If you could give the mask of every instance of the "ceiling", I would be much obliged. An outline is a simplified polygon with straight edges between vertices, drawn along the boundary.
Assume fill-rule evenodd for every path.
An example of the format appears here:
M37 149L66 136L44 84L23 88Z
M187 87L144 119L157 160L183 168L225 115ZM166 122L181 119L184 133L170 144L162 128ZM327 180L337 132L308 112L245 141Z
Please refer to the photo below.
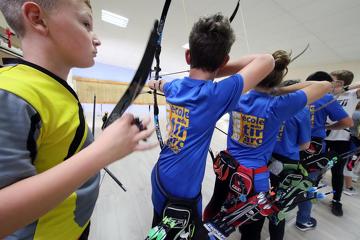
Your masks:
M360 60L360 0L241 0L241 8L232 24L235 30L237 38L231 52L231 57L237 57L247 53L272 52L278 49L292 50L294 54L300 52L310 42L310 49L293 64L299 67ZM140 61L151 28L155 19L160 17L162 8L165 0L116 0L98 1L92 0L95 23L95 30L102 42L99 52L97 61L101 62L135 69ZM163 72L170 72L182 70L187 68L184 59L184 50L181 46L187 42L187 38L192 25L200 16L217 12L230 16L236 6L237 0L173 0L168 14L163 35L161 61ZM128 28L123 29L101 21L101 9L108 10L129 18Z
M307 67L318 65L360 61L360 0L241 0L240 9L232 24L236 34L237 39L232 48L231 57L235 58L248 53L271 52L279 49L292 50L294 54L301 52L309 42L310 48L303 56L293 63L293 67ZM160 17L165 0L108 0L104 1L92 0L95 30L102 42L97 58L98 62L120 66L136 70L142 56L150 30L155 19ZM187 69L184 58L184 50L181 46L188 42L187 38L193 24L200 16L220 12L230 17L238 0L172 0L163 34L161 61L162 73L168 73ZM102 9L108 10L129 18L128 27L124 29L101 21L100 13ZM0 15L0 24L5 26L4 19Z

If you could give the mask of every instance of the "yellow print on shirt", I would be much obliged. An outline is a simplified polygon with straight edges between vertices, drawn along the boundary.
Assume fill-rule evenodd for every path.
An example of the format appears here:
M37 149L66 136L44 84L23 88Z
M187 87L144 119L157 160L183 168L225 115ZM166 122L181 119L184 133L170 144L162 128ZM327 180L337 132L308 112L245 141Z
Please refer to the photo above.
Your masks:
M169 137L167 141L167 144L174 153L176 153L180 152L183 147L184 147L187 136L187 129L189 125L189 115L190 111L187 108L170 104L168 102L167 108L168 128L168 135Z
M284 121L280 127L277 137L277 142L281 142L281 139L282 141L285 126L285 122Z
M309 108L310 112L311 124L311 128L315 127L314 126L315 120L315 105L310 105Z
M238 112L232 112L233 128L232 139L242 144L252 147L257 147L261 145L263 141L263 136L265 119L250 115L243 114Z

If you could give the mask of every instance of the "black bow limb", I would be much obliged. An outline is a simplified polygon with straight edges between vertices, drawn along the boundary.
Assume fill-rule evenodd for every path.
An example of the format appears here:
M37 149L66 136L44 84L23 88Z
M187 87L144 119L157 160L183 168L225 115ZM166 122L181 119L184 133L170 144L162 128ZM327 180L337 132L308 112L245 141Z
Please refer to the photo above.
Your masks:
M141 92L143 88L150 73L152 64L154 57L156 49L158 37L158 28L159 22L156 20L153 28L150 35L144 54L136 72L132 80L125 93L121 98L102 127L104 129L116 120L121 117L128 107L132 104L135 99ZM105 172L125 191L127 191L123 185L108 168L104 168ZM139 128L141 131L141 126ZM136 121L133 123L136 124Z

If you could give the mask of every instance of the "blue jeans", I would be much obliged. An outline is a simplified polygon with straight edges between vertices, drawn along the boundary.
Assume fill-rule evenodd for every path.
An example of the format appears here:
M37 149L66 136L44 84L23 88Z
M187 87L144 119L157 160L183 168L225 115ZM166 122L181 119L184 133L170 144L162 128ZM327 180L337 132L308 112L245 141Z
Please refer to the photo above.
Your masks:
M310 221L311 215L312 204L311 200L310 200L298 204L299 211L297 213L296 223L304 224ZM315 172L313 172L309 174L309 178L313 179L313 180L318 178L319 173ZM313 197L313 194L308 194L307 198L308 197L309 198Z
M308 201L300 203L299 202L298 207L299 209L297 213L296 222L302 224L304 224L310 221L311 215L312 203L311 201Z

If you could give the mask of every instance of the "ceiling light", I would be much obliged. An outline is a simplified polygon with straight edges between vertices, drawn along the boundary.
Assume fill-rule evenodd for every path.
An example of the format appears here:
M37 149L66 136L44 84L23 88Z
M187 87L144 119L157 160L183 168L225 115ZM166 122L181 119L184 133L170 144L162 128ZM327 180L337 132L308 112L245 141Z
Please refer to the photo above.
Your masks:
M129 19L111 12L104 10L102 10L102 20L109 23L113 24L120 27L126 28L128 23Z

